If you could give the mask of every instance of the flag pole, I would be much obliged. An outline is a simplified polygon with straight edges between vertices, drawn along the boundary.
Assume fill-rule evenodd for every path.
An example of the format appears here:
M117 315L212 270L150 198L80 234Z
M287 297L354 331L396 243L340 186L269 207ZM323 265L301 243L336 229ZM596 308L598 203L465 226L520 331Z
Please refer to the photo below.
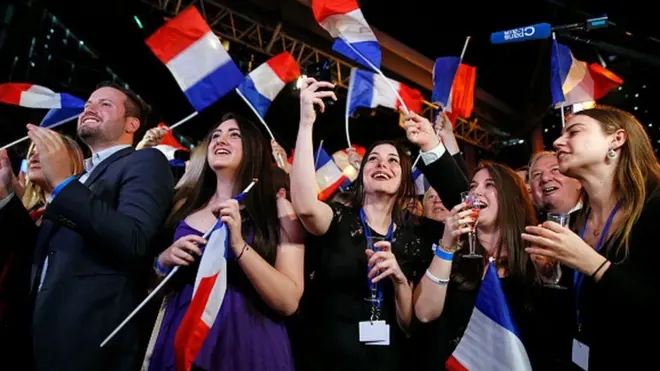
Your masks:
M350 104L352 95L351 86L354 80L355 68L352 68L351 71L349 81L347 96L346 101L345 124L345 130L348 147L346 148L351 148L352 146L350 138L349 129L349 116Z
M269 127L253 105L251 103L242 93L237 87L235 90L236 92L248 106L256 116L265 128L273 141L276 141L272 132ZM284 169L284 161L281 157L279 153L278 154L276 160L280 168Z
M383 73L383 72L370 61L360 52L356 49L348 41L344 43L355 53L365 61L367 65L383 77L386 83L391 89L394 93L399 101L403 109L405 114L408 116L409 110L402 98L398 92L391 83L389 79Z
M177 127L180 126L185 123L191 119L195 117L200 113L196 111L186 117L182 119L168 128L171 130L172 130Z
M319 147L316 154L315 165L315 170L318 166L318 163L324 140L322 139L320 142Z
M264 120L253 105L251 103L242 93L237 87L235 90L236 92L244 101L257 117L266 129L268 133L272 140L275 140L274 136L268 125L266 124Z
M471 38L471 36L467 36L460 56L460 60L459 64L461 63L464 58L464 56L466 52L469 42Z
M103 341L100 345L100 348L103 348L125 325L152 299L179 270L180 266L175 266L168 274L152 292L129 314L120 325L115 328ZM258 181L257 179L253 179L251 183L238 195L233 198L238 201L242 200L245 196L254 186ZM202 237L203 239L207 239L211 233L215 230L215 223Z
M53 129L66 123L74 119L76 119L81 115L77 115L77 116L66 119L56 123L47 127L49 129ZM0 148L1 149L6 149L23 142L29 139L29 136L26 136L22 138L8 144Z

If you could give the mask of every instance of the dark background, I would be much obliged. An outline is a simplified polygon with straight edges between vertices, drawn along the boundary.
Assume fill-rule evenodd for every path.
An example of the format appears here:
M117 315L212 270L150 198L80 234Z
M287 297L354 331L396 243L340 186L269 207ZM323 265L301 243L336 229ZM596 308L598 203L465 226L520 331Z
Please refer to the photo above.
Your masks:
M564 38L559 39L571 48L575 57L588 63L602 61L625 81L622 88L611 93L599 102L614 105L634 113L646 127L656 149L660 146L660 108L654 102L660 88L659 70L656 58L660 57L660 28L650 4L639 1L566 1L517 0L492 2L469 2L409 0L403 1L361 0L360 4L366 19L374 26L431 59L444 55L459 55L467 34L473 37L465 58L466 63L477 66L477 85L513 108L516 114L495 124L497 128L512 135L498 153L478 151L479 158L496 159L517 168L527 161L531 150L528 135L533 127L541 124L547 148L562 129L558 111L550 109L549 71L550 65L550 40L545 40L503 45L490 45L489 36L491 32L542 22L558 25L584 21L587 17L607 14L616 27L571 34L589 40L591 44ZM97 83L103 80L114 80L124 83L143 97L155 109L150 121L153 126L161 120L171 124L194 112L166 68L151 53L143 40L164 23L164 15L144 1L132 0L95 1L58 0L46 1L5 1L0 4L0 82L28 82L42 85L86 99ZM378 139L403 137L404 132L396 125L398 114L385 110L361 112L359 118L351 120L351 136L354 142L366 146ZM276 100L266 118L281 144L289 150L294 144L298 117L297 90L290 85ZM233 95L225 98L176 132L192 143L202 138L211 123L227 111L235 111L251 117L243 102ZM38 123L47 111L0 105L0 145L25 136L25 122ZM324 146L330 153L345 146L344 125L344 101L340 100L317 122L315 140L325 139ZM217 1L241 12L274 24L283 18L282 2L274 0ZM243 71L262 63L267 58L232 42L229 52ZM287 32L299 34L314 43L316 37L288 22L284 27ZM75 134L75 123L68 123L59 130L71 135ZM16 146L12 152L15 158L24 154L26 146ZM428 98L431 92L422 90Z

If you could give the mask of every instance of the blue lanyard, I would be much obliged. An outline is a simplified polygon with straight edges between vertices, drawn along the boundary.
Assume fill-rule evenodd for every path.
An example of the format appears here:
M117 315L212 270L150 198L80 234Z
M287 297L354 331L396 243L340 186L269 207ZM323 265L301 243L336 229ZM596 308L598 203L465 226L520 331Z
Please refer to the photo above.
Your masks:
M369 288L370 292L377 291L376 299L377 299L375 304L378 309L380 309L383 295L382 288L379 283L374 284L371 279L368 279ZM371 236L371 230L366 221L366 217L363 209L360 209L360 218L363 228L364 232L367 242L367 246L373 249L368 243ZM393 232L394 222L392 221L389 226L388 231L385 237L385 241L391 241L393 236ZM369 272L369 269L366 271Z
M579 300L581 288L584 280L584 274L580 272L576 269L574 272L575 299L575 303L577 319L578 329L580 329L582 322L579 310ZM601 233L601 236L595 250L598 252L602 249L604 242L610 228L615 215L621 205L621 202L617 202L617 203L611 212ZM584 234L586 230L588 217L590 213L589 212L580 233L580 238L584 240Z

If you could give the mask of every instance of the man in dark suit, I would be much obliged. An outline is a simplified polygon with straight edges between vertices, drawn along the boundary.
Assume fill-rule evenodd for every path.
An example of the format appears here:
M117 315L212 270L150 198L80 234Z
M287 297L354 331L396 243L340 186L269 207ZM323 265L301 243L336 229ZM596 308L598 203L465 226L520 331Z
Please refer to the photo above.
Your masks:
M90 97L78 122L77 134L90 148L93 156L86 160L84 174L71 174L64 143L57 134L48 129L28 125L28 134L36 146L45 178L54 189L41 226L38 230L19 200L13 194L6 158L0 164L0 228L8 232L2 237L21 242L13 244L2 243L2 248L31 248L34 252L31 286L34 299L32 330L35 364L38 371L136 370L142 357L138 321L131 322L104 348L99 347L101 342L137 305L146 296L146 282L155 253L149 246L160 229L169 210L173 189L173 178L166 159L157 149L134 150L131 146L137 133L144 131L146 106L137 96L120 86L110 83L101 85Z

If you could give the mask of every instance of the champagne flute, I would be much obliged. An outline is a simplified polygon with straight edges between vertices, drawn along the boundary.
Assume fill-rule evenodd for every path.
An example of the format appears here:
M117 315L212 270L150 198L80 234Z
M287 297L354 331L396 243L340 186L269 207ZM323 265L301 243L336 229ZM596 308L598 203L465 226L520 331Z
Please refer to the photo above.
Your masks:
M536 269L544 286L546 287L560 289L566 289L566 286L559 285L562 275L561 267L558 261L552 258L546 258L549 264L544 264L543 269ZM570 214L564 213L557 213L549 212L547 215L547 220L555 222L564 227L569 228Z
M464 258L475 259L480 259L484 257L480 254L476 254L476 220L475 222L470 232L468 232L469 253L463 256ZM461 195L461 199L463 203L468 203L466 210L472 208L479 210L483 207L483 203L481 202L476 194L469 192L462 192ZM476 219L478 218L479 211L477 211Z
M380 287L380 283L373 283L370 278L369 283L369 287L370 289L368 298L365 298L365 301L371 303L370 308L370 316L371 320L378 320L380 316L380 307L382 298L378 297L378 292ZM381 248L375 247L373 246L378 242L386 240L383 236L367 236L367 248L376 252L381 251ZM371 268L368 268L368 273Z

